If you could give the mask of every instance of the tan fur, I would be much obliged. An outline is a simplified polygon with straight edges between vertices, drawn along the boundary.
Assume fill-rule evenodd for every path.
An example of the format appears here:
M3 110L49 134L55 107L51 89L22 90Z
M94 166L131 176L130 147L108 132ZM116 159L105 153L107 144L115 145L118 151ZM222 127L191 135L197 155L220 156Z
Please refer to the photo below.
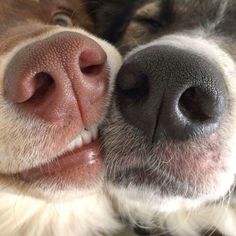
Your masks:
M26 183L19 178L17 174L21 171L50 161L52 157L64 151L67 145L75 139L76 122L62 123L55 125L48 124L19 110L6 99L4 88L4 73L9 63L17 52L28 45L48 38L61 32L73 32L84 35L94 40L103 48L107 55L108 66L110 71L109 88L105 106L109 104L109 99L116 73L121 63L121 57L114 47L84 30L82 28L93 31L92 21L86 11L86 6L84 1L73 0L69 1L57 0L50 1L46 0L33 1L25 0L12 0L6 1L0 0L0 98L0 235L9 236L54 236L101 235L105 233L109 235L120 227L115 215L103 189L102 172L99 180L87 189L76 186L65 185L63 189L58 189L54 183L39 182L32 184ZM61 7L68 8L72 10L75 27L68 28L51 25L50 18ZM102 114L99 123L104 118Z

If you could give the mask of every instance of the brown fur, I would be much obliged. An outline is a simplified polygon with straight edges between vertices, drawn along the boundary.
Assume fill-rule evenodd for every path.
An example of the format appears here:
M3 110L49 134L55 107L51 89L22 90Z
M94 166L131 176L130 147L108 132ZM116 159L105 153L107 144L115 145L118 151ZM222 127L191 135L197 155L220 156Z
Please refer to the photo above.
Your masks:
M121 62L119 54L111 45L95 36L94 24L88 13L86 2L82 0L6 0L0 0L0 137L0 234L6 236L76 236L109 234L119 227L109 202L103 190L102 172L91 186L87 187L79 185L81 178L78 179L77 184L72 184L68 179L67 183L62 183L59 173L58 178L50 179L48 175L44 180L36 182L25 181L21 175L21 171L32 169L52 161L60 153L74 150L69 148L71 142L76 143L76 138L80 138L81 132L78 128L78 122L68 109L68 119L52 124L32 116L17 105L10 102L6 95L5 84L5 73L15 55L22 49L40 41L46 42L48 38L67 32L85 36L100 45L107 55L107 71L109 71L109 86L104 104L103 111L105 113L112 86L112 82ZM65 27L54 25L54 16L59 13L66 15L73 22L73 26ZM37 57L33 57L34 61L31 65L37 65ZM104 114L100 114L98 123L102 121ZM86 167L82 171L87 172Z

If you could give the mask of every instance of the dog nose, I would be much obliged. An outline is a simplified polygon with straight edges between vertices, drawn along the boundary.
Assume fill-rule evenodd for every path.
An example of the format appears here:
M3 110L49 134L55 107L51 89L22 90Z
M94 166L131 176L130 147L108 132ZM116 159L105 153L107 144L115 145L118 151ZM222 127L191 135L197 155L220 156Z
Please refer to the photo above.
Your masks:
M222 73L218 67L208 59L196 53L171 46L166 46L152 46L142 50L130 56L124 64L119 73L116 85L116 100L120 111L124 118L132 125L142 131L145 136L154 143L163 138L177 141L197 137L202 137L213 133L219 126L227 110L227 90Z
M4 84L6 97L15 104L22 110L30 113L49 122L59 121L65 119L70 119L73 117L77 119L81 118L86 123L90 123L94 121L100 113L104 103L105 97L108 87L108 76L106 70L106 66L107 56L103 49L93 40L81 34L72 32L63 32L54 35L48 38L31 44L21 49L13 58L8 65L5 73Z

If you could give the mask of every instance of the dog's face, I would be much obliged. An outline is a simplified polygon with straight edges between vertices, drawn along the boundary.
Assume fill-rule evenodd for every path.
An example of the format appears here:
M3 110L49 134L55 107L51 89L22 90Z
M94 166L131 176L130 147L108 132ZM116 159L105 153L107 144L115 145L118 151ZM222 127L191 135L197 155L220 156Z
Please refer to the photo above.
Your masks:
M0 132L0 183L4 191L18 191L37 196L52 195L56 192L58 197L58 191L62 194L67 192L79 194L99 188L103 173L103 162L98 137L98 126L103 119L109 99L114 77L121 62L120 56L114 48L104 41L99 39L83 30L86 29L93 32L93 26L92 21L87 13L86 4L83 0L11 0L7 1L0 0Z
M117 79L113 101L107 121L104 127L104 138L106 150L106 163L108 167L107 177L113 187L111 194L120 199L120 207L126 207L125 200L131 205L144 209L146 203L149 209L170 211L185 204L191 206L220 198L229 191L233 183L236 164L236 109L235 105L236 87L236 46L235 42L236 36L236 5L234 1L173 1L150 0L140 2L129 9L132 13L132 17L126 26L125 31L118 43L121 50L126 57Z

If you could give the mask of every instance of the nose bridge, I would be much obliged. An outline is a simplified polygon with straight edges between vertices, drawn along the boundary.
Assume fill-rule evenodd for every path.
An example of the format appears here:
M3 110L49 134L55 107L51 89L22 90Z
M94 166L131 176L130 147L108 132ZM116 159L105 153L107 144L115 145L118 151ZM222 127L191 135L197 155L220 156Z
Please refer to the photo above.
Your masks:
M31 68L32 72L36 72L40 71L45 70L45 72L52 71L59 72L63 71L68 74L75 68L73 67L79 66L78 62L81 51L83 50L85 37L76 33L71 33L67 34L63 32L54 35L48 38L35 43L26 47L23 53L26 55L22 55L22 59L27 58L27 62L32 64L30 66L25 63L26 70L29 71L28 69Z
M163 62L165 68L166 68L164 73L162 73L162 79L166 81L165 83L167 94L170 95L177 96L176 99L179 99L179 95L189 88L196 88L201 87L202 90L209 91L210 93L214 93L216 97L219 95L219 91L225 90L225 84L223 76L220 70L217 66L204 56L201 55L194 52L166 46L167 47L161 47L162 53L166 59ZM162 67L163 66L157 63L156 68Z

